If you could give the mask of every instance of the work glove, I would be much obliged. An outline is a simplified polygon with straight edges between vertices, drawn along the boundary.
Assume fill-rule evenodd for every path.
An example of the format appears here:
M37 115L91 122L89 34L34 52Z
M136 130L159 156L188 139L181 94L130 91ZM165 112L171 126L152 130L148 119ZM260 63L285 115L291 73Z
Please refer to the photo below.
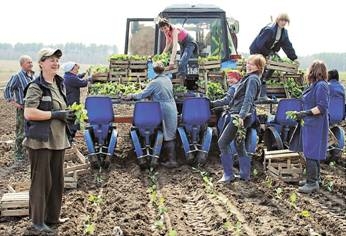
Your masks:
M86 74L85 72L78 75L79 78L84 78Z
M52 111L51 114L51 119L57 119L62 121L66 123L74 123L75 119L76 121L76 116L73 111L69 110L60 110L58 111Z
M300 111L295 113L295 114L297 118L297 120L300 120L307 116L312 116L313 114L311 110L303 110L305 111Z

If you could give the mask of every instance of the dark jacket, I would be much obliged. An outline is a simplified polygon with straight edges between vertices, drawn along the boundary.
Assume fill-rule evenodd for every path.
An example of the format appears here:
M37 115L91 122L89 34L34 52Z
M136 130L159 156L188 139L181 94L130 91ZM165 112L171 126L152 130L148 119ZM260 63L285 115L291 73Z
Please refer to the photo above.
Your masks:
M254 101L258 98L260 91L260 86L261 84L260 79L258 75L254 73L245 76L239 83L240 83L233 96L233 98L229 104L231 114L239 114L239 116L243 119L251 113L251 114L255 113L255 106Z
M80 75L76 75L72 73L68 72L67 71L64 75L64 82L66 89L67 105L72 105L75 101L78 105L80 102L80 88L82 87L86 87L88 83L88 81L80 78Z
M282 48L285 53L289 59L293 60L297 59L297 56L293 47L292 44L289 39L287 30L284 27L282 30L281 36L279 40L272 49L271 47L275 41L276 34L278 27L277 23L268 25L261 29L260 33L258 35L254 40L250 46L250 54L261 54L266 57L270 55L273 52L277 52Z
M33 121L25 120L25 136L29 138L36 139L42 141L48 141L50 131L50 126L51 120L37 121ZM38 109L44 111L52 111L53 106L52 99L52 95L47 83L42 76L42 73L34 80L28 84L24 91L24 97L31 83L35 83L39 86L42 91L42 95L41 100L39 104ZM63 80L60 76L56 75L55 78L59 89L66 103L67 102L65 94L65 90Z

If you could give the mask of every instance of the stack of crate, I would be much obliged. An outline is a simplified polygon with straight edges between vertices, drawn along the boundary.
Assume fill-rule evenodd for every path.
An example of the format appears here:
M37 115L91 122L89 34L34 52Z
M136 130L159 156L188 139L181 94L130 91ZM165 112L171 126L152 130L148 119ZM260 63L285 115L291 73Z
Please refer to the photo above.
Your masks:
M206 93L207 89L207 85L208 81L215 81L221 83L225 90L226 88L227 90L227 82L224 71L221 71L221 61L219 60L215 60L213 61L206 61L202 63L199 64L199 86L198 91L202 93Z
M147 78L147 61L145 60L130 60L129 63L128 77L127 80L129 82L142 82L146 80Z
M271 60L267 60L266 65L266 69L274 70L275 71L270 79L275 82L283 82L287 80L289 78L293 78L298 84L302 84L303 78L303 74L298 72L298 66L294 64L286 62L279 62ZM273 95L278 98L288 98L291 96L290 95L286 88L282 85L268 85L267 88L267 94L272 95Z
M116 82L122 82L123 80L127 80L129 68L129 61L127 60L116 60L112 58L110 59L110 63L109 70L110 68L109 75L109 81Z

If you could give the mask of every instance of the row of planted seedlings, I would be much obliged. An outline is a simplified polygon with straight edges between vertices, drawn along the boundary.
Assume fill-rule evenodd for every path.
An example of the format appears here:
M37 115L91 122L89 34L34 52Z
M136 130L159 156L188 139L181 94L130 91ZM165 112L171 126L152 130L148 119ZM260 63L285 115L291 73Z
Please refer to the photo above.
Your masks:
M150 201L156 212L157 216L154 222L153 228L159 230L161 235L176 236L177 234L176 230L173 229L170 220L167 207L165 205L165 199L162 195L159 190L158 177L158 173L154 168L150 168L147 170L148 174L148 182L149 180L148 188L147 193L148 191Z

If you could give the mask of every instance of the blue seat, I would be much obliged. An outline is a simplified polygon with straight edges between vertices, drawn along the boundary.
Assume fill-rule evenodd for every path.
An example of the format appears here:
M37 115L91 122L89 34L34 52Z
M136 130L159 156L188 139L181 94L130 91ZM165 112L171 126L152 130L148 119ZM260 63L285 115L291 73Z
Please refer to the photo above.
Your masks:
M202 97L193 97L191 98L187 98L183 101L181 119L181 123L178 128L178 132L183 145L185 156L190 164L197 162L201 164L205 163L210 147L212 136L212 129L209 127L207 125L211 115L210 108L210 102L208 98Z
M133 126L130 133L133 146L139 163L141 168L145 168L149 166L155 167L161 151L163 139L163 134L161 129L162 119L162 114L160 104L159 102L144 101L140 101L135 104L133 115Z
M266 129L264 133L264 143L268 150L280 150L288 147L288 143L290 139L290 135L297 124L297 121L288 118L286 114L287 111L302 111L302 100L295 98L290 98L288 99L281 99L278 103L277 109L274 120L268 123Z
M85 105L88 115L88 125L84 131L84 135L88 151L88 155L91 166L98 169L100 165L107 169L113 156L117 142L117 132L116 128L114 124L114 113L111 98L106 96L88 96L85 101Z

